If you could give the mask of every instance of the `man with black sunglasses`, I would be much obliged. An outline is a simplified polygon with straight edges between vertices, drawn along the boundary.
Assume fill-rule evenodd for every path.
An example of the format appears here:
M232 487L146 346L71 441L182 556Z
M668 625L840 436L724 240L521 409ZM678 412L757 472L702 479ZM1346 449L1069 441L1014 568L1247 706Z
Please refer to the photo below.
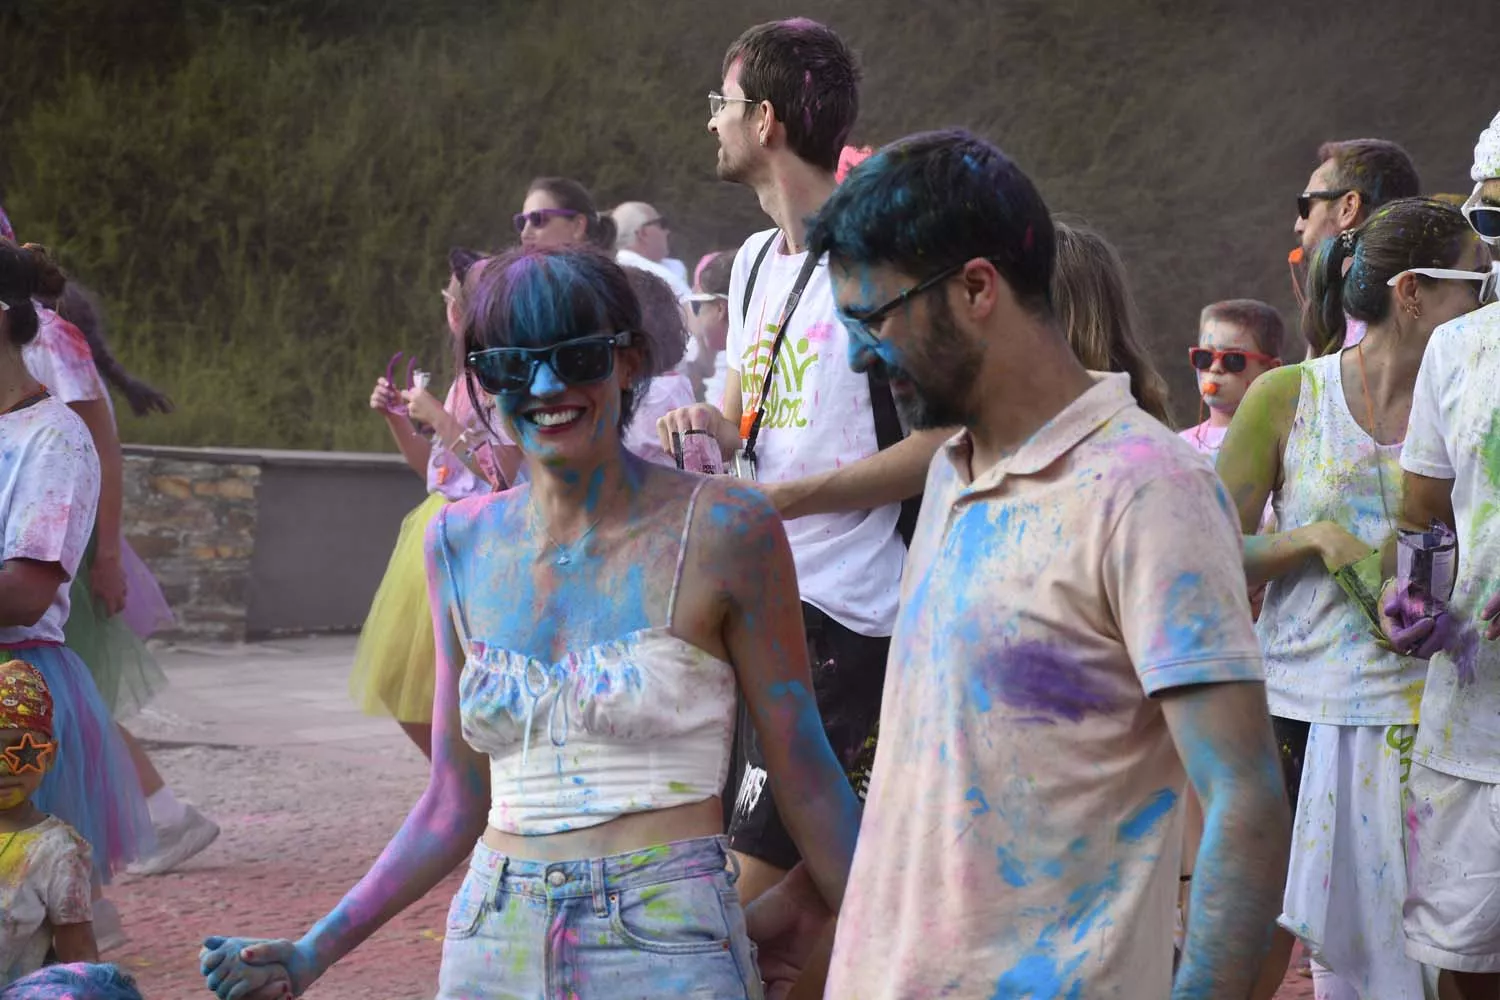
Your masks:
M669 414L659 425L664 441L693 429L713 432L726 458L758 481L783 515L795 560L818 703L831 743L858 787L868 766L905 551L898 529L902 501L920 495L926 466L944 434L927 431L904 438L888 387L849 369L849 336L833 300L825 261L806 252L806 223L836 188L835 170L858 111L858 73L853 55L834 30L801 18L753 26L732 45L724 59L722 93L711 94L708 130L718 138L718 176L753 188L776 227L752 236L736 255L729 290L728 368L721 409L705 403ZM741 723L745 765L730 826L731 845L742 860L741 897L750 901L797 863L798 855L780 820L751 727Z
M1409 155L1396 143L1377 138L1325 142L1318 149L1319 166L1313 171L1304 189L1296 198L1297 214L1293 229L1300 239L1300 260L1310 260L1312 253L1323 241L1360 225L1380 206L1397 199L1417 196L1420 192L1419 178ZM1342 345L1310 345L1310 355L1317 355L1336 346L1352 346L1364 337L1364 323L1352 321L1346 325L1346 343Z
M681 302L686 303L691 293L686 283L678 273L665 263L669 253L670 227L666 218L652 206L643 202L625 202L613 209L610 213L617 227L616 260L622 266L635 268L651 274L666 282Z
M1251 626L1233 506L1213 470L1133 400L1127 376L1086 372L1073 353L1051 303L1056 238L1049 211L1029 179L1000 150L963 131L915 135L878 151L826 202L808 239L813 253L826 252L834 296L851 325L855 366L883 365L914 428L962 425L932 460L906 570L880 721L881 735L847 891L840 910L826 996L887 1000L916 997L1249 997L1281 897L1288 818L1266 706L1259 646ZM1198 858L1186 948L1173 990L1172 933L1186 780L1204 803L1206 834ZM752 917L765 972L789 961L800 879L787 878Z

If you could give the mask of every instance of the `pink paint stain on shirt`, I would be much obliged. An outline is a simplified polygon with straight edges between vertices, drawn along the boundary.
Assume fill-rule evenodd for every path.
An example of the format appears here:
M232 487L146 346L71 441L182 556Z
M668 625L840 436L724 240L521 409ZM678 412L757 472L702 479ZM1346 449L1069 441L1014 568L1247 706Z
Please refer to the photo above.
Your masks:
M830 342L834 336L835 330L834 324L829 322L810 323L805 332L805 337L810 343L821 344Z

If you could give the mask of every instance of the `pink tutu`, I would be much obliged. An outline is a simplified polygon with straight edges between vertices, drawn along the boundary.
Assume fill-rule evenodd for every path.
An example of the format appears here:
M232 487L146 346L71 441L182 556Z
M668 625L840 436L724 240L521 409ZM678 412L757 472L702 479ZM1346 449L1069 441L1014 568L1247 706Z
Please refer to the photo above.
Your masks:
M127 586L126 603L120 615L121 620L140 638L144 639L175 624L175 617L151 571L126 541L122 539L121 552L121 564Z

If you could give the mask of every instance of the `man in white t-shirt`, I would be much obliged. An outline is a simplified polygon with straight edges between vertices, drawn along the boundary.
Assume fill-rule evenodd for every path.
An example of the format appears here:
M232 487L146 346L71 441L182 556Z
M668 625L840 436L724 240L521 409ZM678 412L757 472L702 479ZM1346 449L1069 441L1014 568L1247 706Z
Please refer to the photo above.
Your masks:
M685 303L691 293L688 285L679 273L664 262L668 255L670 228L665 217L649 204L642 202L624 202L609 213L617 225L616 260L621 266L636 268L658 277L670 286L680 302Z
M1437 519L1457 532L1459 562L1454 590L1447 609L1446 642L1431 658L1408 786L1409 884L1404 914L1409 956L1452 973L1464 1000L1500 996L1500 829L1494 818L1500 810L1500 644L1500 591L1500 399L1500 304L1491 303L1435 330L1426 349L1414 391L1411 416L1403 452L1403 528L1424 531ZM1492 248L1500 245L1500 118L1499 114L1479 140L1471 173L1477 187L1466 208L1472 225Z
M836 188L835 170L858 111L858 68L844 40L824 25L801 18L753 26L730 47L723 62L722 94L711 95L708 130L718 138L718 176L751 187L776 227L752 236L736 254L728 296L729 324L723 410L704 403L671 414L660 423L664 441L691 428L713 432L728 460L741 450L754 450L757 481L782 513L795 560L819 708L832 745L858 788L867 772L905 551L897 529L901 501L920 495L925 468L944 435L929 431L902 439L893 405L886 409L896 440L882 451L871 381L848 367L849 338L835 308L825 262L806 258L805 223ZM800 857L778 816L752 728L742 718L740 750L745 759L730 825L730 842L742 861L741 898L748 901L779 879ZM799 282L805 280L782 338L777 332Z
M877 152L827 201L808 238L812 253L827 253L834 294L854 344L851 365L882 370L913 428L962 427L933 459L905 576L883 699L874 771L838 925L826 996L872 1000L936 997L1067 997L1154 1000L1168 996L1249 997L1270 938L1283 884L1289 819L1267 710L1259 648L1250 621L1235 509L1217 477L1186 444L1135 405L1126 376L1089 373L1078 363L1054 314L1050 290L1056 243L1050 214L1031 181L999 150L963 131L915 135ZM1173 983L1172 942L1186 780L1206 807L1185 950ZM800 876L769 892L750 916L765 972L795 965L786 904L798 895Z

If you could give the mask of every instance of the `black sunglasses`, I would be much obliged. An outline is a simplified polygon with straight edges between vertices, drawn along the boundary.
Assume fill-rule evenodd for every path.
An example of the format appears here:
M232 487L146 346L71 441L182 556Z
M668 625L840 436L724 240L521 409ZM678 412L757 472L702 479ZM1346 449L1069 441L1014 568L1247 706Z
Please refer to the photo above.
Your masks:
M878 331L885 318L905 303L937 286L962 271L968 263L967 259L926 278L879 306L867 311L857 313L840 310L840 316L846 328L868 343L879 342Z
M518 213L513 216L513 223L517 232L523 232L529 222L532 228L537 229L545 227L553 217L573 217L583 214L577 211L565 209L542 209Z
M1312 206L1313 200L1334 200L1354 191L1354 189L1340 189L1305 192L1297 196L1297 208L1299 217L1304 220L1309 218Z
M641 224L638 228L643 230L652 226L659 226L665 231L670 231L670 226L665 216L659 216Z
M589 384L607 379L614 371L615 348L630 346L632 333L626 332L588 336L541 348L496 347L468 353L467 365L482 389L492 395L522 393L530 388L538 366L545 362L560 380L572 385Z
M700 315L702 307L723 300L727 301L727 296L714 294L712 300L695 299L690 301L690 306L693 313L696 316Z

